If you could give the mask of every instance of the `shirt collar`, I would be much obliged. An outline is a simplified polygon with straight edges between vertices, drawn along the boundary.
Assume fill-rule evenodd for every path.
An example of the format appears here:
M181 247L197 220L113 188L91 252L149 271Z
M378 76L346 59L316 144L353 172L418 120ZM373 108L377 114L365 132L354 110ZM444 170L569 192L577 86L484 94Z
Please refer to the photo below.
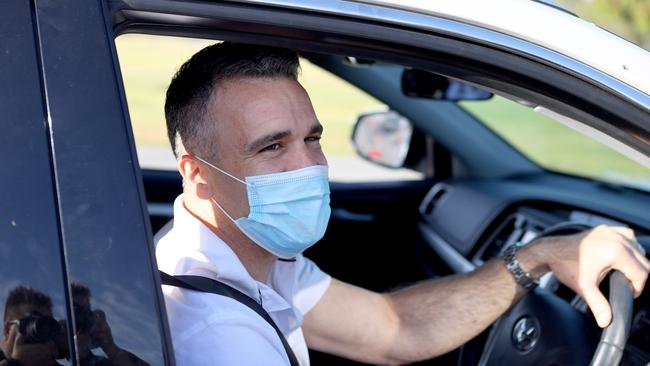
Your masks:
M160 240L156 248L156 252L159 268L168 273L175 275L199 275L220 281L235 288L259 302L261 297L263 306L267 312L272 312L286 310L292 308L287 300L291 301L293 286L293 276L281 275L286 280L292 283L282 283L274 280L278 276L274 273L281 267L283 272L287 271L287 263L275 263L269 279L269 284L262 283L254 279L249 273L236 255L228 245L184 207L182 194L174 201L174 221L173 226L169 233ZM270 286L279 287L277 291Z

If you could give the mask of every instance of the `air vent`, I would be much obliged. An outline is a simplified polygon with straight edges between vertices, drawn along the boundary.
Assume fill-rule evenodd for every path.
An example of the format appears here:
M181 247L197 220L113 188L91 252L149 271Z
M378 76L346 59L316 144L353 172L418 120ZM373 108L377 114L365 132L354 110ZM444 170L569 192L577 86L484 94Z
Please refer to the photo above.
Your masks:
M499 256L505 247L512 244L521 239L524 232L524 228L526 224L526 218L519 214L512 214L507 217L497 228L482 247L476 254L475 261L479 263L483 263L490 259Z
M419 210L422 215L429 216L433 211L436 205L441 201L442 197L446 195L450 189L450 187L443 183L438 183L432 187L423 200L419 208Z

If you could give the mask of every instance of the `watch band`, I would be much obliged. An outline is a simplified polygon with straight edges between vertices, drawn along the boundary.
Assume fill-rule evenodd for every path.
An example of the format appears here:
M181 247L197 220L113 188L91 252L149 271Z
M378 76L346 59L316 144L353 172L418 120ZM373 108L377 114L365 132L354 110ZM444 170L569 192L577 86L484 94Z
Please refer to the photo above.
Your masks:
M516 255L517 252L521 247L518 242L514 244L509 246L504 250L503 257L507 270L511 273L517 283L525 289L530 290L538 286L540 282L532 276L529 272L524 271L521 267Z

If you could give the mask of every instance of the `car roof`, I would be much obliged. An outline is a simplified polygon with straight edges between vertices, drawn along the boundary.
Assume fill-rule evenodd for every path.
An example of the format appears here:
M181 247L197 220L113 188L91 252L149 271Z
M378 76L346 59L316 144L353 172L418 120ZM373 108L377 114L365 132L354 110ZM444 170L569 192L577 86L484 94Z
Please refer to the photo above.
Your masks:
M535 1L507 0L441 0L431 1L409 0L351 0L358 3L366 3L431 15L476 26L501 33L527 41L571 58L619 80L646 94L650 95L650 52L614 34L576 16L564 10Z

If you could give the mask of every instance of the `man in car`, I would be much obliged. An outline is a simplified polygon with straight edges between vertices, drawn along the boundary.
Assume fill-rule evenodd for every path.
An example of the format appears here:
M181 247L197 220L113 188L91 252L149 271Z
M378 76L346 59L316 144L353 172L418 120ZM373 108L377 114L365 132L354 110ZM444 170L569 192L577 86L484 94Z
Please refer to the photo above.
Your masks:
M303 366L309 364L307 347L357 360L377 364L401 364L429 358L453 350L485 329L535 284L535 279L552 270L560 280L584 298L602 328L611 321L610 307L597 285L612 268L622 271L630 281L637 296L642 292L650 267L630 229L603 226L577 235L540 239L520 249L514 247L505 258L494 259L471 273L423 282L391 293L375 293L330 277L300 253L323 237L330 214L327 162L319 143L322 131L309 98L297 80L299 64L296 53L286 50L225 42L202 49L182 66L169 86L165 108L169 136L184 183L183 193L174 203L174 221L157 243L157 257L160 270L175 275L191 275L212 278L235 288L256 301L271 316L292 349L287 353L279 336L267 322L248 307L230 297L166 286L164 290L177 365L288 365L291 352Z

